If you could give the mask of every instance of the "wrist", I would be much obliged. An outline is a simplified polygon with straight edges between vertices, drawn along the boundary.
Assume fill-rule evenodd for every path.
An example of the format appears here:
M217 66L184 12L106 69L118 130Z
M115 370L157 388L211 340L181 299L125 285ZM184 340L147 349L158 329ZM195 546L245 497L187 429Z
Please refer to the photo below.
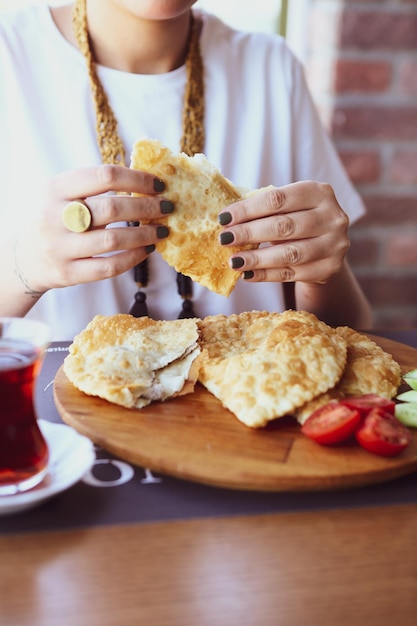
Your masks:
M34 300L38 300L48 289L35 284L33 280L29 278L23 268L23 265L20 259L18 245L18 240L16 239L13 243L13 258L14 260L13 265L14 273L25 295Z

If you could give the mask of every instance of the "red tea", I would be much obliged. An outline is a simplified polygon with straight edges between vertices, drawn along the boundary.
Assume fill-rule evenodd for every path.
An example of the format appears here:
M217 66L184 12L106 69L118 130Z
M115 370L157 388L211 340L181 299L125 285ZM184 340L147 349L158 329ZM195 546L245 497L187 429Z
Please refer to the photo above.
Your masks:
M6 485L17 485L16 490L30 488L33 476L35 485L38 481L39 474L45 470L48 460L48 452L47 445L39 428L34 409L34 387L41 363L42 352L30 344L12 338L0 343L0 493L8 493Z

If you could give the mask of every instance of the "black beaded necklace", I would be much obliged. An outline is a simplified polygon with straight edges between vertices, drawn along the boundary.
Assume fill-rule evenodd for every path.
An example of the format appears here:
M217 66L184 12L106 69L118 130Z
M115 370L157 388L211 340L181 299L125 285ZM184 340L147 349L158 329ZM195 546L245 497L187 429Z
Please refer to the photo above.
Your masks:
M146 258L144 261L134 267L134 279L137 286L137 290L134 298L134 302L129 313L135 317L149 316L146 300L146 293L141 290L148 285L149 277L149 265ZM197 317L194 311L192 299L193 291L193 284L191 278L181 273L177 272L177 277L176 279L178 292L182 299L182 307L178 319L190 318ZM131 225L138 225L137 222Z
M86 0L76 0L73 12L73 29L79 48L86 60L93 102L95 107L97 140L103 163L125 165L125 150L117 129L117 121L97 72L96 64L93 58L88 30ZM190 33L185 64L187 76L184 98L184 104L182 121L183 129L180 150L191 156L204 150L204 90L203 67L199 41L199 25L191 13ZM136 317L149 315L144 289L149 283L149 261L146 259L134 267L134 278L137 288L133 304L129 313ZM178 319L195 317L192 300L193 290L192 280L187 276L177 272L177 288L182 301L182 307ZM138 226L139 222L132 222L130 226Z

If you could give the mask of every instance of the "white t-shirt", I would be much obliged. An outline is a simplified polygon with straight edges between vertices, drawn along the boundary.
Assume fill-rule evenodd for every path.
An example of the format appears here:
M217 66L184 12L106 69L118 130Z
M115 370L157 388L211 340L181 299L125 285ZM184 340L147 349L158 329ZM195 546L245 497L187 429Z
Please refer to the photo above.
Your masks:
M340 203L352 222L364 213L363 203L348 178L325 131L321 127L305 83L302 69L280 36L235 31L210 14L204 13L201 45L205 71L206 157L237 185L248 188L257 188L271 184L278 186L299 180L317 180L331 183ZM57 28L47 6L34 6L19 11L2 14L0 23L0 242L25 222L34 219L34 201L48 179L61 171L101 163L95 132L95 118L85 61L80 52L66 41ZM156 138L175 151L179 151L185 74L185 67L160 75L135 75L99 66L99 74L119 124L119 130L128 156L135 141L142 137ZM114 279L48 291L27 315L50 322L55 340L70 340L98 313L108 315L129 310L136 290L132 270ZM240 279L229 299L213 293L194 283L194 308L198 316L257 309L283 310L282 287L276 283L247 283ZM156 252L149 256L150 281L146 291L150 314L157 319L176 319L181 308L181 299L177 292L176 274Z

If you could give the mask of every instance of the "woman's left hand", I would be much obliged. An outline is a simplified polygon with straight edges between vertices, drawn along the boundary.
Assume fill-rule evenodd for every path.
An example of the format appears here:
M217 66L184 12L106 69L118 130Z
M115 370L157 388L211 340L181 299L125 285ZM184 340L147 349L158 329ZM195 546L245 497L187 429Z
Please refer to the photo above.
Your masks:
M346 254L349 248L348 228L349 224L348 218L338 203L332 187L328 184L310 181L304 181L287 185L279 188L269 187L227 207L219 215L219 221L225 227L220 237L221 245L270 244L253 250L241 252L232 256L230 260L231 267L244 273L245 278L254 282L290 282L295 281L324 284L340 272Z

